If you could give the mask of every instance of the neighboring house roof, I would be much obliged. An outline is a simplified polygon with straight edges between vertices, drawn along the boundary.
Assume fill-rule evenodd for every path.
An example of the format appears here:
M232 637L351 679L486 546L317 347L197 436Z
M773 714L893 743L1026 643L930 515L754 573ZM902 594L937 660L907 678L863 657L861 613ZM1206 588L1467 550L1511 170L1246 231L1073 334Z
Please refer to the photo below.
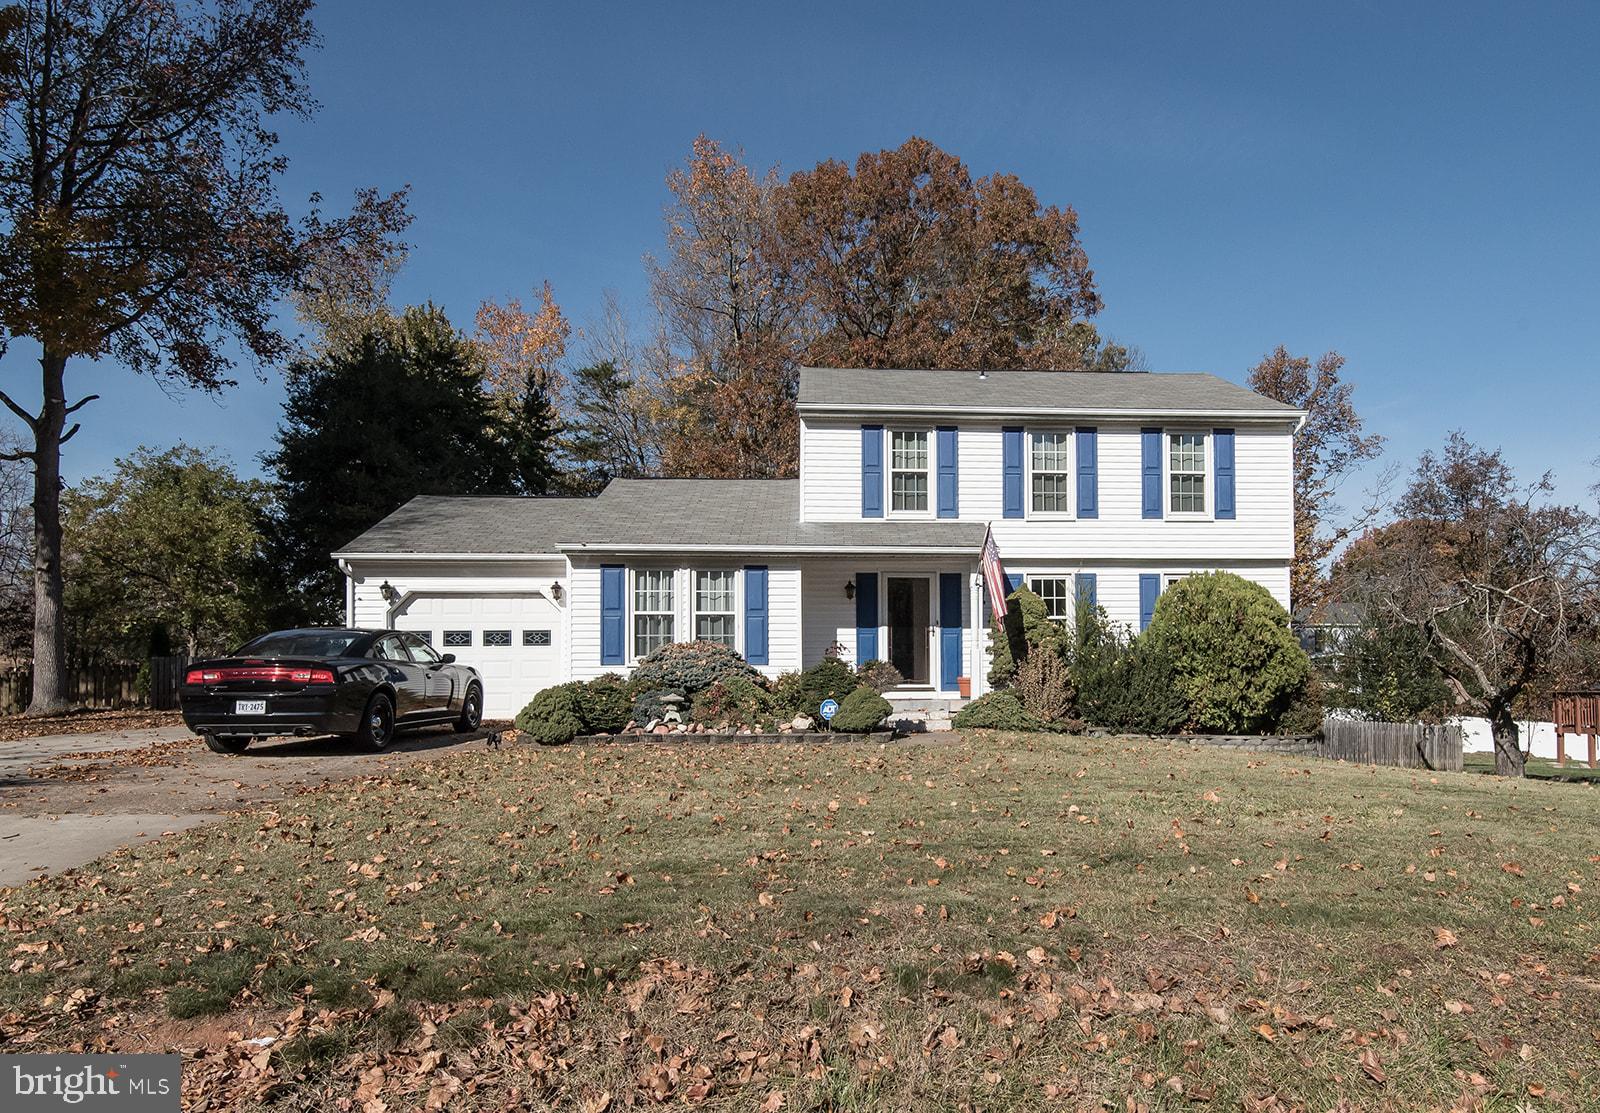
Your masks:
M521 556L573 551L668 552L706 550L748 552L860 552L873 551L969 553L977 557L986 529L982 523L932 520L800 522L798 480L645 479L612 481L597 498L519 498L418 496L333 555L348 558L366 555Z
M991 413L1002 416L1036 413L1128 415L1134 417L1157 417L1173 415L1233 415L1268 418L1297 418L1304 412L1207 373L931 370L822 368L805 367L800 370L799 403L801 410L848 410L860 412L938 412Z

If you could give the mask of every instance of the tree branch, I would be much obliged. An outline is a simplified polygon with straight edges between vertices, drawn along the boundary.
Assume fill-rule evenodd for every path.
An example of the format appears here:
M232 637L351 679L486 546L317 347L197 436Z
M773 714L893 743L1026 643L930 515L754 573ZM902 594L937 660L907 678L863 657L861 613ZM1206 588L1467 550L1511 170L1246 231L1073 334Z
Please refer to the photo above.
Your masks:
M0 401L26 424L32 433L37 434L38 426L38 419L32 414L17 403L7 394L0 389Z
M96 394L91 394L68 406L63 411L64 417L73 413L88 403L99 399L100 396Z

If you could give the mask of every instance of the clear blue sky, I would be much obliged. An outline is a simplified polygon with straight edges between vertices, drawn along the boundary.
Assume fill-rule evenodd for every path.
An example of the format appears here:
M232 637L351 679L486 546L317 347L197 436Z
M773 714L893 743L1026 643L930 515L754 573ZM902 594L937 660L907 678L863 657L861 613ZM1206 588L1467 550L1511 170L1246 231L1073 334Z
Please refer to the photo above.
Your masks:
M1014 171L1047 202L1074 205L1105 304L1101 330L1143 348L1153 369L1204 369L1235 379L1277 342L1303 354L1338 348L1371 428L1390 438L1390 458L1408 462L1454 427L1505 452L1524 475L1555 469L1564 497L1586 497L1600 443L1595 386L1600 330L1600 9L1590 5L1305 5L823 4L452 4L339 0L316 15L325 45L312 59L313 89L325 107L311 124L283 127L289 199L316 189L340 205L356 185L413 186L415 252L395 292L401 301L435 300L464 326L480 298L525 294L546 278L580 326L609 287L644 314L643 254L660 246L664 177L700 131L744 149L751 164L793 170L923 135L966 160L975 174ZM220 399L170 394L119 369L77 366L77 385L101 391L65 461L69 478L91 473L138 444L217 444L247 469L269 444L282 396L278 381L246 382ZM36 396L36 366L19 346L0 366L6 385Z

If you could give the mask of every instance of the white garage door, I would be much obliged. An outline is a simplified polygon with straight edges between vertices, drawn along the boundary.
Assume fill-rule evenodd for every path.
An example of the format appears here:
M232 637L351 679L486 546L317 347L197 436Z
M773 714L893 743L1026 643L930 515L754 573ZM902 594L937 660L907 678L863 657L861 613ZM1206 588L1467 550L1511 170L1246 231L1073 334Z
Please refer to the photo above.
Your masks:
M560 610L543 595L486 595L420 594L407 601L393 621L396 628L423 634L435 649L454 654L458 660L478 669L484 681L484 713L486 718L512 718L538 690L560 682Z

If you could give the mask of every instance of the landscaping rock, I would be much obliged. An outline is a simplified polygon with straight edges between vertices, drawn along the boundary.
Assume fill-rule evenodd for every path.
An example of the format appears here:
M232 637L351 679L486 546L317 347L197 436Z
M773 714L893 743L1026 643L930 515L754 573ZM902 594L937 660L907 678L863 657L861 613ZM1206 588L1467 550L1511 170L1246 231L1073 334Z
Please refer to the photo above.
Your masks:
M789 725L793 730L800 731L812 730L815 724L813 719L808 716L802 714L796 716Z

